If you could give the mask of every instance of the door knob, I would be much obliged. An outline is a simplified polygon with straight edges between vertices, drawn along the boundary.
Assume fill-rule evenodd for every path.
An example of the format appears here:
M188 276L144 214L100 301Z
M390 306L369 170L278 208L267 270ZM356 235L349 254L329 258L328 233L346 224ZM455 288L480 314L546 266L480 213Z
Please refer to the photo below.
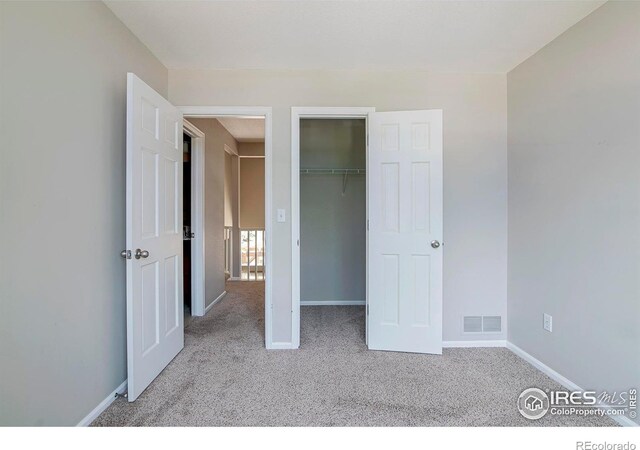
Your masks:
M432 243L431 244L432 248L436 248L440 247L441 244L440 243L438 240L434 240L430 242Z
M135 255L134 255L136 259L145 258L146 258L149 256L149 252L145 250L137 249L136 250Z

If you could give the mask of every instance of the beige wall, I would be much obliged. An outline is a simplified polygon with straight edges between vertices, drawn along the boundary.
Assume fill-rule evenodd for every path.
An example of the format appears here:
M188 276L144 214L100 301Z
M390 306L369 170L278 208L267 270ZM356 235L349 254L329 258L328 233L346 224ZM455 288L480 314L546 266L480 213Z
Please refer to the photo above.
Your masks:
M265 162L264 158L240 158L240 228L251 229L263 229L265 222Z
M224 271L225 267L224 252L225 198L225 144L237 152L237 143L231 134L216 119L186 118L194 125L205 134L205 171L204 176L205 188L204 197L205 239L205 306L208 306L225 291L225 282Z
M507 161L506 156L506 74L433 74L417 71L301 71L171 70L169 74L169 99L176 105L265 105L273 107L273 251L273 337L276 342L291 342L291 323L290 110L291 106L374 106L378 111L439 108L444 110L444 286L444 339L449 340L486 339L504 339L506 335L469 336L461 333L461 315L466 314L506 314ZM287 210L287 222L275 222L275 211L278 207Z
M239 152L240 156L264 156L265 154L264 146L264 142L257 142L253 143L245 142L241 142L238 144Z
M509 117L509 340L583 388L621 392L637 386L640 379L640 120L640 2L608 2L508 74ZM543 312L553 315L553 333L542 330Z
M0 152L0 358L0 425L75 425L126 379L125 263L118 253L125 247L125 146L126 72L132 71L165 96L168 72L158 61L101 2L72 2L16 3L0 2Z
M224 177L224 227L232 227L234 223L234 204L233 199L234 193L233 178L233 156L230 154L225 152L224 157L224 171L225 169Z

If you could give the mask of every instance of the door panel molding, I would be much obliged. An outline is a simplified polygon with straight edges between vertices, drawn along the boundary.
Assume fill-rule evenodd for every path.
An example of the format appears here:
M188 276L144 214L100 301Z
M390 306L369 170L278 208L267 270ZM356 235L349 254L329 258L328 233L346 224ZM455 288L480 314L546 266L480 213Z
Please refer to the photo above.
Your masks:
M442 354L442 301L443 247L430 243L443 240L443 175L442 110L371 113L369 128L370 132L368 172L369 226L368 244L369 264L368 290L369 294L368 343L369 349Z

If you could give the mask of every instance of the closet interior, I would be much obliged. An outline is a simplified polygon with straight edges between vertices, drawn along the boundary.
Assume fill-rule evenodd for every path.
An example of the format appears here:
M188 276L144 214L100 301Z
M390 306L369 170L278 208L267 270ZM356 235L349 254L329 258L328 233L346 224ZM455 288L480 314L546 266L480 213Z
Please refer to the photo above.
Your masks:
M308 118L300 120L300 292L301 306L345 305L365 305L366 293L366 119L332 119Z

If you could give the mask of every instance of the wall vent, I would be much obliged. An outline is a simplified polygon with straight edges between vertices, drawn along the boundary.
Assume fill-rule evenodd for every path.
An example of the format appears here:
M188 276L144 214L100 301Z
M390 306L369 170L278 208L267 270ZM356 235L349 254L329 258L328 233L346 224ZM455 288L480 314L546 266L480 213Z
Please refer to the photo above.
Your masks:
M497 333L502 331L501 322L501 316L463 316L463 333Z
M501 332L501 316L483 316L483 322L482 327L484 333L490 333Z
M463 321L463 329L465 333L477 333L482 332L482 316L464 316Z

